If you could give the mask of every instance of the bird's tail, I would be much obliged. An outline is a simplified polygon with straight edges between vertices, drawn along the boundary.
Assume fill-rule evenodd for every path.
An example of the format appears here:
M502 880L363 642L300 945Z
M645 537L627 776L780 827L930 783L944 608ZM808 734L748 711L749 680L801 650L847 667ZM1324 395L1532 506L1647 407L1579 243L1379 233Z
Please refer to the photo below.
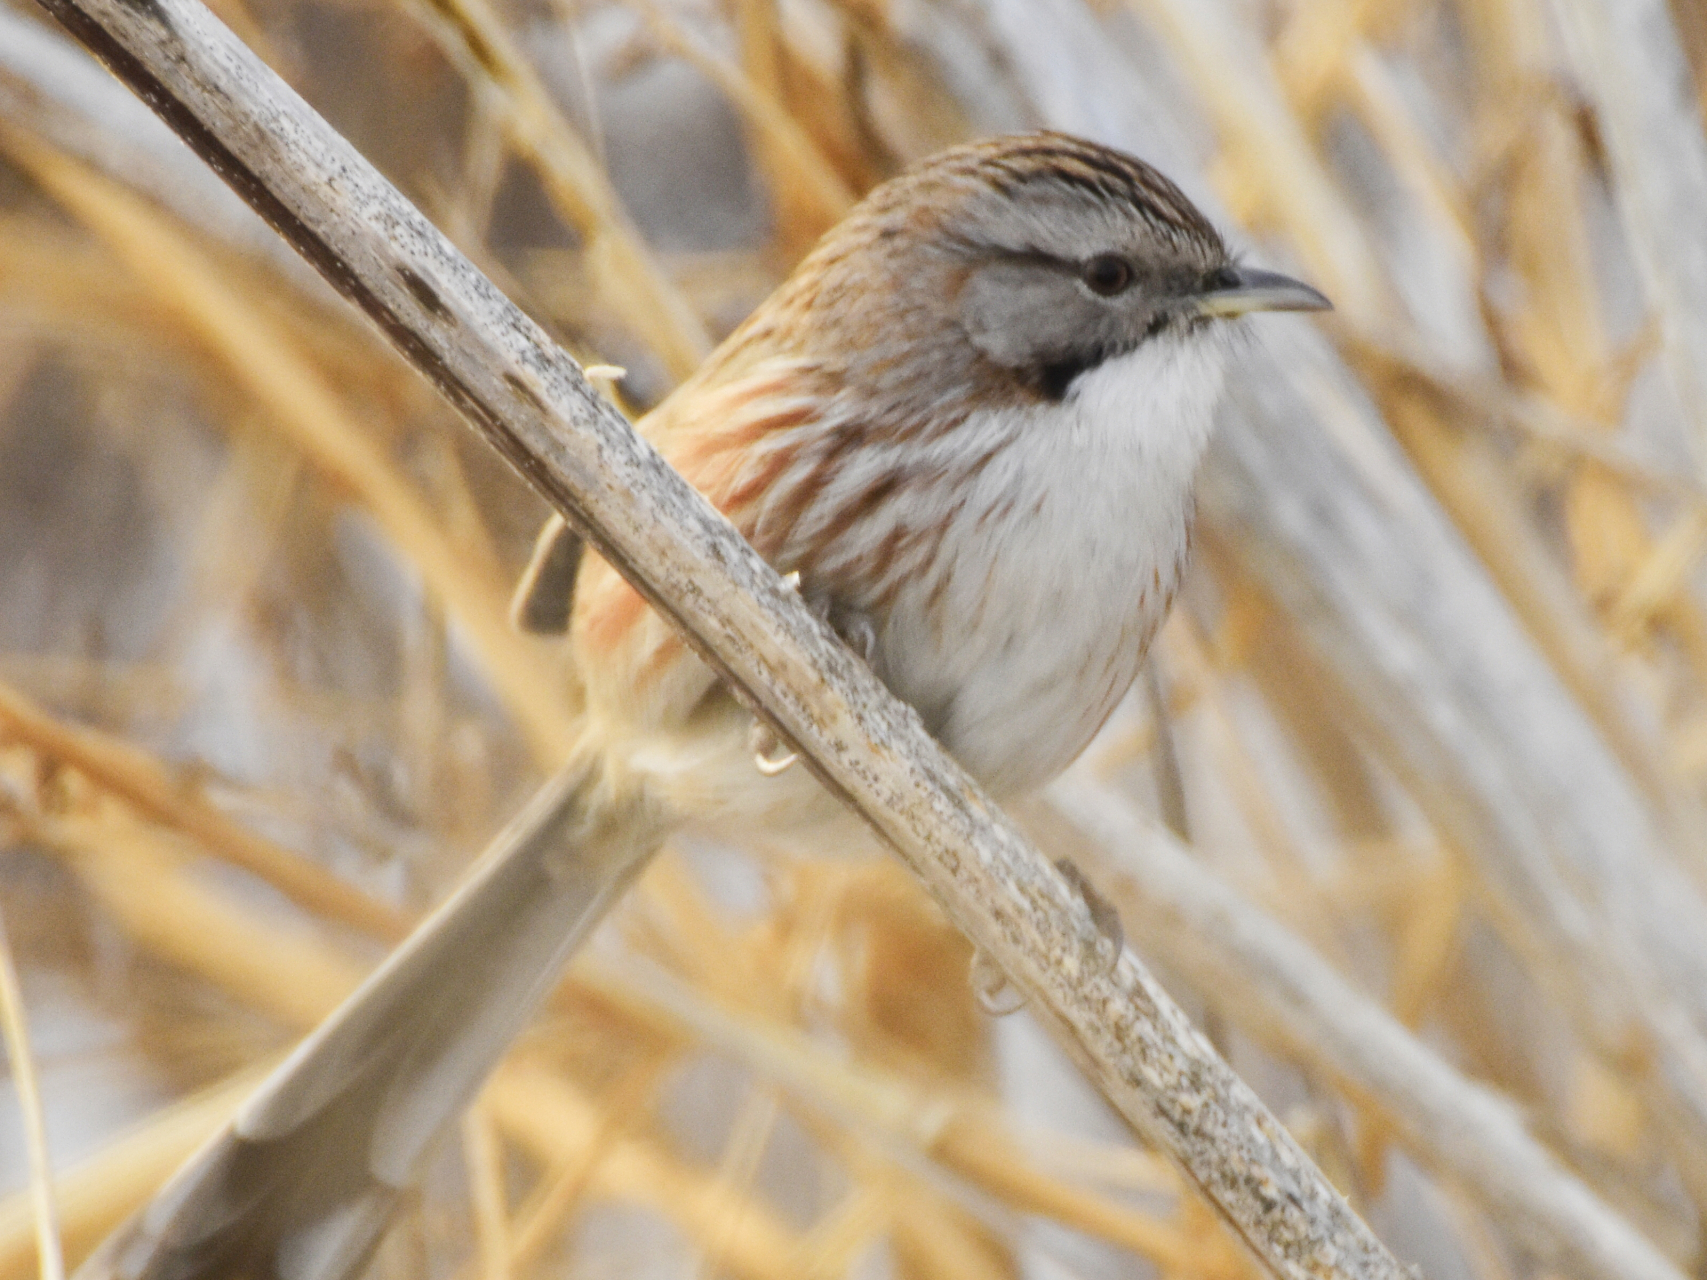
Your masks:
M553 984L564 962L642 869L673 825L638 786L613 780L596 750L585 746L488 847L468 878L327 1021L314 1031L162 1192L79 1269L76 1280L343 1280L356 1274L373 1252L400 1194L417 1181L436 1138L459 1115Z

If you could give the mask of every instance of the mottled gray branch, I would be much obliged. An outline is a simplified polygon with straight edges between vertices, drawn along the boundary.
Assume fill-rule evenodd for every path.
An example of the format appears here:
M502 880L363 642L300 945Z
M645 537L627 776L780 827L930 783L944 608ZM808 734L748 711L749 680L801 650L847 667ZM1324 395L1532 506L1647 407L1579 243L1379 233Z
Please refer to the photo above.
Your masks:
M1231 1072L1129 952L1113 960L1084 900L932 742L913 713L894 700L724 521L588 386L575 365L353 150L194 0L44 0L45 7L126 82L339 290L356 303L497 449L667 616L672 617L738 693L769 717L828 786L862 814L924 881L954 921L1033 1003L1124 1117L1182 1167L1275 1273L1288 1277L1401 1277L1404 1273L1245 1085Z
M1373 1000L1356 989L1296 936L1206 870L1167 831L1091 780L1081 768L1050 789L1052 804L1086 837L1073 854L1100 890L1111 897L1142 952L1189 982L1205 999L1269 1049L1324 1077L1349 1095L1373 1102L1393 1123L1400 1140L1427 1166L1474 1190L1481 1205L1544 1265L1589 1280L1682 1280L1682 1272L1530 1135L1517 1108L1505 1097L1461 1075Z

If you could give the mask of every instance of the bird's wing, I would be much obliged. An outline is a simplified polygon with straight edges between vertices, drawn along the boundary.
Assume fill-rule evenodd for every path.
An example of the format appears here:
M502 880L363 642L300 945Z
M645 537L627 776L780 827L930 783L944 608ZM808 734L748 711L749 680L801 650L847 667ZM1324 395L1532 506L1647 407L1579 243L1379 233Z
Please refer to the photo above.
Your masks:
M155 1200L80 1268L77 1280L345 1280L358 1273L380 1238L397 1201L415 1182L435 1139L461 1111L530 1016L579 939L599 920L661 841L671 821L643 791L629 791L605 766L598 743L588 741L572 764L497 838L466 881L279 1069ZM659 408L644 424L668 457L741 526L752 527L753 459L767 459L766 444L806 420L792 364L772 364ZM600 559L585 556L578 584L571 580L575 628L592 687L645 676L650 665L669 669L636 700L658 726L686 713L715 684L713 675ZM541 543L546 561L574 558L573 532L548 526Z
M690 384L658 408L641 425L669 462L719 509L775 565L776 548L760 535L760 501L773 502L779 477L795 461L797 445L811 434L824 409L822 368L803 359L771 358L713 385ZM684 723L716 684L715 674L694 655L671 624L657 614L634 588L597 556L585 556L576 579L570 626L578 668L588 692L589 705L609 722L637 731L667 729Z

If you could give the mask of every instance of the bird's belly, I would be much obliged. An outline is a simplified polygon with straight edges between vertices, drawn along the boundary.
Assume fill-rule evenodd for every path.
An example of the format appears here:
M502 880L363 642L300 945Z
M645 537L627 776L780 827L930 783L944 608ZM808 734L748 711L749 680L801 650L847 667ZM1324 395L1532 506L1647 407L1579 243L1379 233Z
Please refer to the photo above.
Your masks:
M1030 790L1051 780L1081 752L1128 690L1175 591L1186 547L1187 517L1183 502L1166 522L1149 521L1140 538L1130 528L1102 527L1080 539L1051 542L1052 555L1033 554L1026 546L984 546L948 559L947 581L924 581L899 595L880 637L879 670L897 694L914 705L942 744L978 779L998 795Z
M967 434L1004 445L936 497L937 536L920 566L895 589L879 627L878 671L969 771L998 795L1039 787L1072 762L1128 690L1175 593L1187 550L1193 476L1207 439L1220 383L1221 350L1214 343L1151 341L1084 374L1062 405L986 418Z

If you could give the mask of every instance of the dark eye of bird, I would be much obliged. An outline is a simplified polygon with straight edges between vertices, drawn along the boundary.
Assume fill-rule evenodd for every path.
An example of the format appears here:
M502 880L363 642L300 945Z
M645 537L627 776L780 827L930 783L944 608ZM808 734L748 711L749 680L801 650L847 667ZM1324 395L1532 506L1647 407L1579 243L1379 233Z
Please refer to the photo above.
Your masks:
M1133 284L1134 276L1131 264L1116 254L1097 255L1082 266L1081 277L1087 287L1100 296L1109 297L1122 293Z

